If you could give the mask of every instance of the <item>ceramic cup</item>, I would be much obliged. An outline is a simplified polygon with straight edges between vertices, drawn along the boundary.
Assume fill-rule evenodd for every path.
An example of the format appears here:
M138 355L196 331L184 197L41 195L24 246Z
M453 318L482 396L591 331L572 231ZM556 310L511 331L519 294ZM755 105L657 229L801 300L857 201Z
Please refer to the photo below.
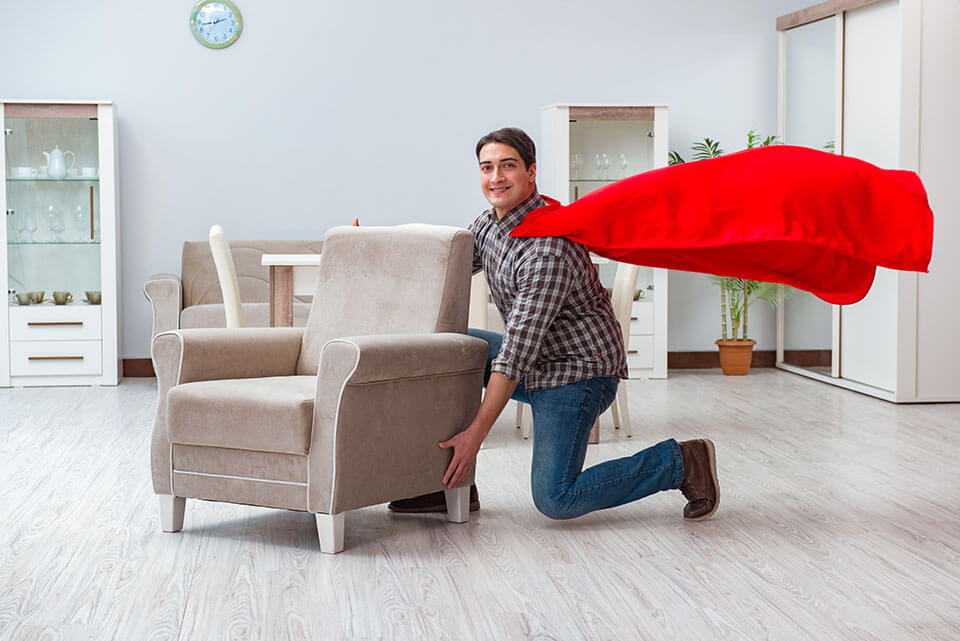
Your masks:
M11 175L14 177L29 177L36 176L38 172L37 168L32 167L24 166L11 167Z
M14 295L19 305L29 305L31 302L29 294L25 293L18 293Z
M45 294L41 289L40 291L32 291L28 293L29 298L31 303L35 304L39 304L43 302Z
M63 305L72 302L73 298L72 294L70 292L60 291L54 291L53 294L54 301L56 305Z
M85 291L86 299L88 303L95 305L101 304L101 291Z
M97 167L81 167L81 175L84 177L96 177L98 172Z

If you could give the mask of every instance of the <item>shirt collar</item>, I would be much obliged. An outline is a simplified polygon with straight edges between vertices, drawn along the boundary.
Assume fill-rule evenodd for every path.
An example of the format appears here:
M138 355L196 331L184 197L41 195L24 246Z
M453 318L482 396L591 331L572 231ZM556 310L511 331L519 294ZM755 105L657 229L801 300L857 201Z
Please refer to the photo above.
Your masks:
M544 205L544 200L535 188L531 195L514 208L507 212L502 219L497 219L494 208L488 209L488 214L494 222L498 223L502 228L504 232L509 233L532 211Z

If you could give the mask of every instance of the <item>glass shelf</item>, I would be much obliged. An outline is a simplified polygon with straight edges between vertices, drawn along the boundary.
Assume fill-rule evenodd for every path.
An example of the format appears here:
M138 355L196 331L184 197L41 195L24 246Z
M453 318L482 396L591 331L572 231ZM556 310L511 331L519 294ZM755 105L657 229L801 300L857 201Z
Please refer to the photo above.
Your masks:
M10 182L35 182L39 181L48 182L95 182L99 181L99 176L92 177L74 176L68 176L64 178L58 179L47 177L32 176L28 177L7 177L6 180Z
M7 245L16 245L20 246L29 245L43 246L62 245L100 245L100 241L53 241L37 242L29 241L31 242L19 241L10 241Z
M621 179L571 179L570 182L583 183L611 183Z

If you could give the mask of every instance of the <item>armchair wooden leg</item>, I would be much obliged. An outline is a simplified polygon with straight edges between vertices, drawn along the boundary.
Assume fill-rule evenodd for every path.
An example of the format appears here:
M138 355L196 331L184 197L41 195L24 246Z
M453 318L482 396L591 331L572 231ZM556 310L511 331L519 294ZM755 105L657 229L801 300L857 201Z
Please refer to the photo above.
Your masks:
M337 554L343 550L344 513L334 514L326 514L319 513L315 514L318 533L320 541L321 552L329 554Z
M611 405L610 408L612 415L614 426L615 429L619 429L621 425L620 417L618 411L617 397L615 397L614 401Z
M456 523L463 523L469 521L470 485L444 490L447 509L447 520Z
M182 530L184 519L186 498L162 494L158 496L160 506L161 526L163 532L178 532Z
M519 430L522 426L523 414L523 403L518 401L514 401L516 405L516 425Z

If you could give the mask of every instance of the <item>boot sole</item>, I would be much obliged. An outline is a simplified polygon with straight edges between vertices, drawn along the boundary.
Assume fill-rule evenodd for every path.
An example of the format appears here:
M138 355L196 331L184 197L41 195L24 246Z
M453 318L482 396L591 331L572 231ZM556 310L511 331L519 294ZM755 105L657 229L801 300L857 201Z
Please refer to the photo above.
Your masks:
M413 514L447 512L447 505L438 505L413 508L399 508L388 504L388 510L395 513ZM480 506L479 502L472 502L469 507L469 512L475 512L479 510Z
M706 514L693 518L685 518L686 521L696 522L704 520L711 517L716 511L719 506L720 498L720 491L717 473L716 456L714 443L709 439L702 439L707 448L709 455L709 467L712 478L717 491L717 497L712 510Z

